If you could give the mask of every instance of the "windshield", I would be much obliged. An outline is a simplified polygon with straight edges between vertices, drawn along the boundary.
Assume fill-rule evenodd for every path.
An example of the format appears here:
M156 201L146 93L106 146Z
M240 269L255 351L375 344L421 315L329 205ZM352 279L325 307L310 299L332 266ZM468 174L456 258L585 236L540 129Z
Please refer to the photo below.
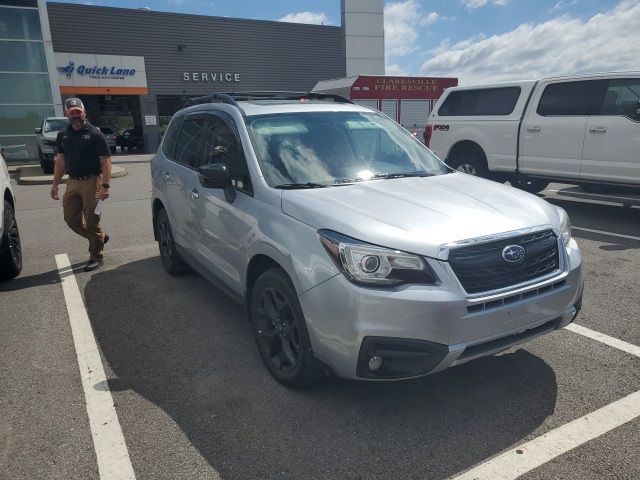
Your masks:
M302 187L321 186L380 178L403 176L441 175L448 172L447 167L421 143L390 119L374 112L306 112L302 113L256 116L247 118L247 127L263 173L268 184L273 187L298 185Z
M113 130L111 128L107 127L100 127L100 130L105 134L113 134Z
M51 119L45 121L44 132L49 132L58 131L63 129L67 127L69 123L69 119Z

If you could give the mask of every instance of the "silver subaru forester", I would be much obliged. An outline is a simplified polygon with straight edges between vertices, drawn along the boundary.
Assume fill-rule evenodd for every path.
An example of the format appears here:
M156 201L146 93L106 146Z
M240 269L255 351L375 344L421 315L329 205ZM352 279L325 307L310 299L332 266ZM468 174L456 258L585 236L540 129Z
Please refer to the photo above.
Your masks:
M188 100L187 106L174 115L151 166L153 188L152 205L154 230L165 270L174 275L194 269L244 304L263 361L276 380L291 386L307 386L329 375L353 379L385 380L418 377L506 349L570 324L580 309L583 286L580 251L572 236L567 212L523 191L449 169L417 139L385 115L330 94L261 93L217 94Z

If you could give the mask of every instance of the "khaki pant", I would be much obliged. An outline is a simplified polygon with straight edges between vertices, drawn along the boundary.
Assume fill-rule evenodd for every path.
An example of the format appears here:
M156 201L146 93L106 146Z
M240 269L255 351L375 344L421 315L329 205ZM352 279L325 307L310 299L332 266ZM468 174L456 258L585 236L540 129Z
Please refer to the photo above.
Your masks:
M101 181L101 177L97 176L84 180L68 179L65 193L63 197L63 205L64 219L67 224L73 231L89 240L89 246L90 260L103 260L104 233L100 224L100 216L93 213L97 205L96 192L99 187Z

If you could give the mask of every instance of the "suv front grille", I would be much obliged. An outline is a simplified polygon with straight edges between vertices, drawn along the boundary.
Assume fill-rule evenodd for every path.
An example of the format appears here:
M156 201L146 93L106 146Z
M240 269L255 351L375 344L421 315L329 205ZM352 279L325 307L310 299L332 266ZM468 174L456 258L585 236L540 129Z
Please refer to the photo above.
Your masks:
M451 250L448 261L461 284L467 293L476 293L500 289L532 280L547 275L559 268L559 257L557 237L550 229L538 232L481 244L461 247ZM502 258L502 250L509 245L521 245L525 250L524 260L511 264Z

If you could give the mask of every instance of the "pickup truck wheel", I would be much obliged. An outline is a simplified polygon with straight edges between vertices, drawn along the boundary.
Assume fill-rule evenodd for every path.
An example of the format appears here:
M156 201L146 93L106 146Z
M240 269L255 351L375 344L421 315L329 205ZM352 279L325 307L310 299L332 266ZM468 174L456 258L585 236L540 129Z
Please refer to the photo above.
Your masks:
M263 272L258 278L251 293L250 306L250 317L255 340L264 364L275 379L287 386L301 388L310 386L322 380L325 376L315 360L311 347L305 319L294 288L287 274L280 267Z
M470 154L464 154L452 159L448 164L453 168L464 173L490 179L491 175L484 160L476 155Z
M162 262L165 269L170 275L180 275L188 272L191 270L178 252L176 246L168 216L165 209L161 209L158 213L156 222L156 226L158 235L158 243Z
M22 256L20 236L14 213L14 209L8 201L4 199L4 222L3 235L0 239L0 279L10 279L15 277L22 271Z
M522 190L526 191L530 193L537 193L541 192L546 189L550 182L537 179L527 178L518 178L510 180L510 183L515 187Z

